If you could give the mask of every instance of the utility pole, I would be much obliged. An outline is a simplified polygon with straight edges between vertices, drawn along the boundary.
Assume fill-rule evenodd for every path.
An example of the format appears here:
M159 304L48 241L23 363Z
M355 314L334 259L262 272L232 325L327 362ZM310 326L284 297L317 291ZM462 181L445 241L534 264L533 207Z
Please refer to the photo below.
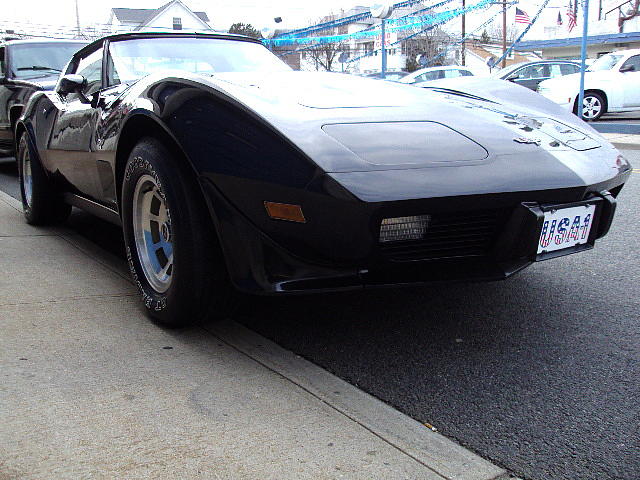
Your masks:
M465 26L466 28L465 21L465 15L463 12L462 16L462 22L461 35L462 39L461 50L461 62L462 66L466 66L465 59L465 42L464 40L466 31ZM466 0L462 0L462 7L463 11L464 12L466 5Z
M382 55L381 78L385 80L387 65L386 38L385 20L390 17L393 11L393 5L387 3L373 5L370 10L373 17L381 19L381 39Z
M382 80L386 78L387 62L387 56L385 32L386 20L382 17L381 22L382 55L381 76Z
M78 38L82 38L80 24L79 13L78 0L75 0L76 22L77 20L77 32L76 37Z
M581 42L581 58L580 81L577 110L579 118L584 119L584 81L586 66L587 47L588 27L588 18L589 0L583 0L583 30ZM576 1L577 6L577 0Z
M503 57L502 62L502 68L506 68L506 54L505 56L506 50L506 0L503 0L503 18L502 41L502 53Z

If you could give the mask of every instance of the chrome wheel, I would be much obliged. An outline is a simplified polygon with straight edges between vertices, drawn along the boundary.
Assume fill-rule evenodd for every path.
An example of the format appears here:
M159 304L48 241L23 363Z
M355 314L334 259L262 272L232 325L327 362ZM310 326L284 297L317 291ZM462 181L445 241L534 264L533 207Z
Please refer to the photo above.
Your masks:
M583 118L591 120L599 117L602 111L603 107L601 100L597 97L593 96L586 96L583 101Z
M30 208L32 205L33 185L33 181L30 154L26 148L21 158L22 168L22 184L24 193L24 197L25 201Z
M136 248L142 269L147 280L154 290L159 293L164 293L171 286L173 270L173 250L170 213L167 207L164 195L155 178L150 175L146 174L139 178L136 184L133 196L133 228Z

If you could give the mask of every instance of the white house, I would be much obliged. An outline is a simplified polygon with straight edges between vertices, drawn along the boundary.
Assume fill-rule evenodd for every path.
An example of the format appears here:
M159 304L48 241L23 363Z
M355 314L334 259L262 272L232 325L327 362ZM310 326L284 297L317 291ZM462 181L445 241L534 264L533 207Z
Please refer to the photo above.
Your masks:
M113 8L108 22L111 27L112 32L121 32L145 30L163 30L208 31L212 30L208 22L210 21L205 12L195 12L191 10L180 0L173 0L156 9L145 9Z
M381 52L382 42L381 35L377 35L350 39L343 47L350 55L343 64L335 60L332 66L332 70L337 71L343 70L352 73L372 73L381 71ZM387 72L400 71L406 69L406 56L402 54L402 49L400 43L393 45L398 39L397 33L390 32L386 34L387 56ZM380 19L368 17L342 26L330 31L322 31L317 35L352 34L376 26L379 32ZM322 18L324 22L366 13L370 11L369 7L357 6L339 15L333 15ZM306 53L302 47L301 70L314 70L318 69L311 55ZM409 13L408 9L397 9L392 14L393 19Z
M596 58L601 55L616 50L627 49L640 47L640 18L639 5L636 0L602 0L598 2L590 1L589 12L587 47L587 53L590 58ZM580 1L576 19L577 26L569 32L566 0L553 0L525 37L523 42L515 46L515 50L526 51L539 51L544 58L579 58L581 50L581 39L583 28L583 12Z

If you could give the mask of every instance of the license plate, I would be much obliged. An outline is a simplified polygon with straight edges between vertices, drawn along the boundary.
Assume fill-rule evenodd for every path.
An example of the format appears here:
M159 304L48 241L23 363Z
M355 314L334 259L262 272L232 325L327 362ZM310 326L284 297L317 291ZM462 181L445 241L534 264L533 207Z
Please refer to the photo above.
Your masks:
M595 205L586 205L547 211L544 214L544 219L543 226L538 245L537 253L551 252L587 243L589 238L589 234L593 223L595 212Z

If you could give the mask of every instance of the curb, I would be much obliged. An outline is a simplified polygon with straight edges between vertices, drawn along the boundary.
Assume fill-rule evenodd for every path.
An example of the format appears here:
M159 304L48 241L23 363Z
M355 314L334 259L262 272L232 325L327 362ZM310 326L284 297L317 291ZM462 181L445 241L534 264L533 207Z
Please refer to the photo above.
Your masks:
M314 364L291 352L235 322L229 320L224 322L202 325L205 330L213 334L232 347L285 378L368 430L380 438L447 480L499 480L511 478L508 472L404 414Z
M7 204L11 207L17 210L22 213L23 211L22 204L21 202L10 195L1 190L0 191L0 201L2 201Z

